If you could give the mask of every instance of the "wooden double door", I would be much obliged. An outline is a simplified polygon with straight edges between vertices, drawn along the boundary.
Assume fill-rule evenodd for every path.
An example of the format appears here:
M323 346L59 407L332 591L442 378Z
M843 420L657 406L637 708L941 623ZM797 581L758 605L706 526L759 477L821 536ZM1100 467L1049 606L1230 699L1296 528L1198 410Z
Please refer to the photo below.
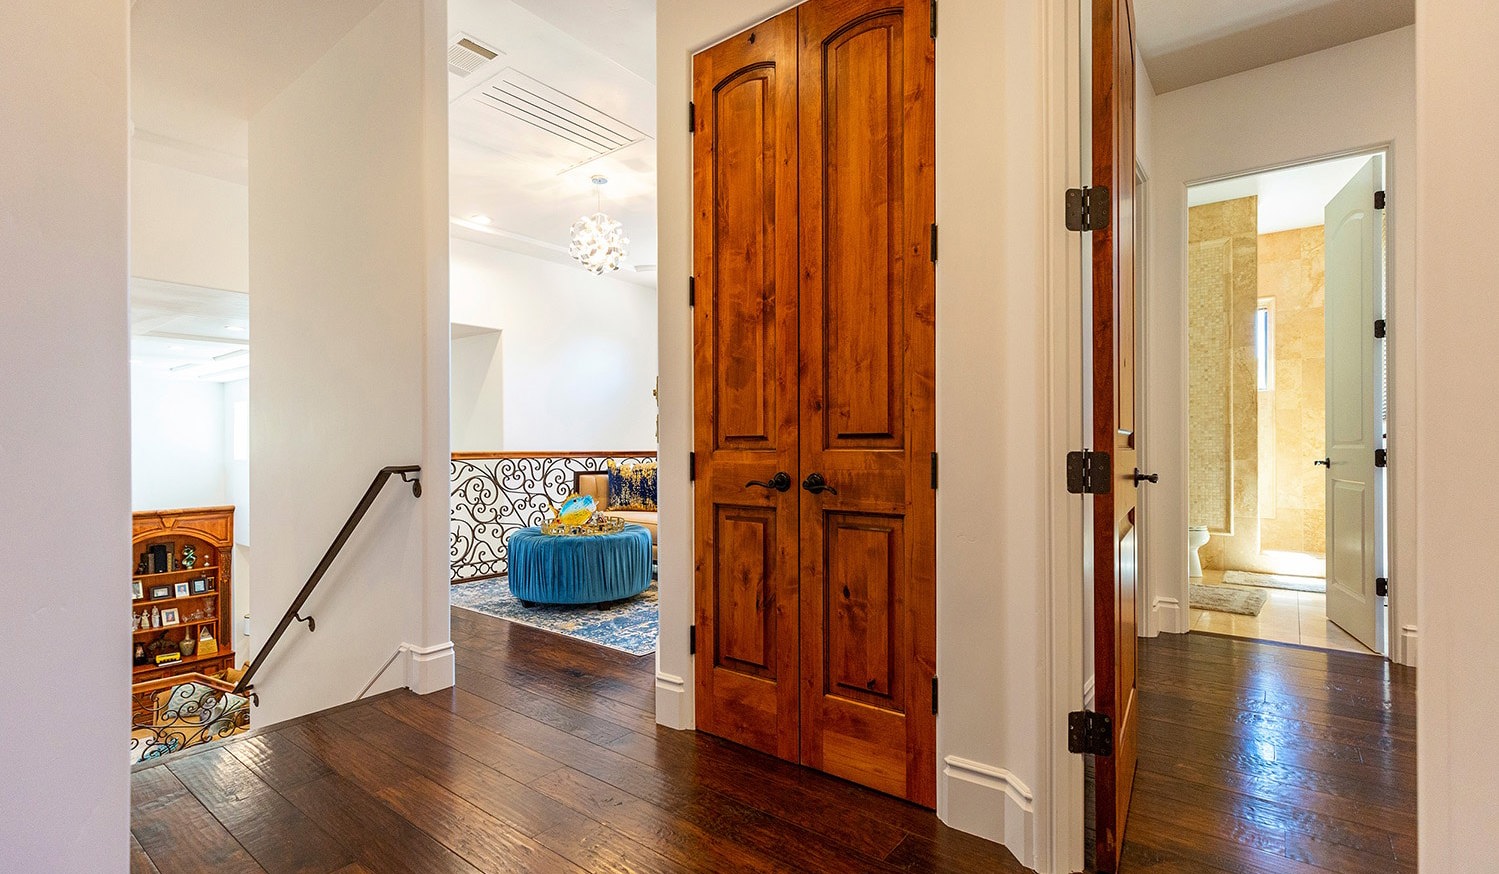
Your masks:
M925 805L935 806L935 356L933 110L934 51L927 0L811 0L698 54L694 60L694 390L696 709L699 729Z

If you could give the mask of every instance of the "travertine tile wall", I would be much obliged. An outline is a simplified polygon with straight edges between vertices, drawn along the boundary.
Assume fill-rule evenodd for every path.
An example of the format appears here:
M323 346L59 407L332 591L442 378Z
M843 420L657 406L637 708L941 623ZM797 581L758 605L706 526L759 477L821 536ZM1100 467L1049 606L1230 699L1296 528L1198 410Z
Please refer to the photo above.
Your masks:
M1254 317L1258 299L1257 198L1251 197L1190 208L1189 216L1188 274L1189 366L1189 525L1208 525L1214 536L1199 553L1205 567L1254 569L1259 565L1258 412L1254 348Z
M1326 545L1325 472L1312 462L1325 456L1325 404L1324 229L1321 225L1261 236L1258 244L1259 296L1274 299L1275 327L1274 379L1268 405L1273 411L1273 446L1262 447L1260 476L1273 478L1274 505L1261 508L1261 548L1324 555Z

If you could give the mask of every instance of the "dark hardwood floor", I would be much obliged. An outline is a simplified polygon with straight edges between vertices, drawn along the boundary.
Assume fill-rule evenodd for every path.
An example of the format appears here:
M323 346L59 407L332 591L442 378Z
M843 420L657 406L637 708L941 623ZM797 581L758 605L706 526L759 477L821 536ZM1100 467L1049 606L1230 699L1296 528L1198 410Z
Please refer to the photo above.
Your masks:
M943 826L930 811L697 733L655 727L653 658L631 656L462 610L453 611L458 688L429 696L392 693L138 769L132 776L132 870L143 872L675 872L1018 872L1024 870L1005 849ZM1414 674L1374 658L1193 634L1142 641L1140 669L1142 715L1139 769L1124 853L1126 872L1414 872Z
M1194 633L1141 640L1139 762L1125 842L1123 871L1261 874L1356 874L1416 872L1415 672L1372 656Z
M643 872L1019 872L1024 870L1004 848L943 826L929 810L700 734L659 729L654 724L654 657L639 658L467 611L453 610L453 634L458 653L457 689L427 696L395 692L140 769L132 775L132 871L176 872Z

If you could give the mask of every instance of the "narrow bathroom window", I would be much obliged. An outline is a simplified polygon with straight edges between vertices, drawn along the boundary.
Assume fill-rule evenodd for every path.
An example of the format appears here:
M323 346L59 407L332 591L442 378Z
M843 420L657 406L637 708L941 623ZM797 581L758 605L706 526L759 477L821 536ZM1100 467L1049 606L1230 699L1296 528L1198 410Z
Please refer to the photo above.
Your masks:
M1271 308L1268 302L1262 302L1255 312L1255 347L1257 378L1258 391L1268 391L1273 389L1273 322Z

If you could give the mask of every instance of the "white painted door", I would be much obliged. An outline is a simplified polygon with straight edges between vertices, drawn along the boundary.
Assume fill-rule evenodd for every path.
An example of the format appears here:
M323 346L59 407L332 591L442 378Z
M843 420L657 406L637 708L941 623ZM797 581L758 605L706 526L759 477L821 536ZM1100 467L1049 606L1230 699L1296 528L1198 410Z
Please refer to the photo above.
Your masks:
M1377 493L1375 452L1382 444L1382 419L1377 390L1380 382L1382 345L1375 337L1374 323L1380 317L1384 265L1382 219L1374 201L1383 181L1382 156L1373 157L1326 207L1325 290L1326 349L1327 611L1329 619L1376 652L1382 642L1377 635L1379 602L1376 592L1376 527Z

